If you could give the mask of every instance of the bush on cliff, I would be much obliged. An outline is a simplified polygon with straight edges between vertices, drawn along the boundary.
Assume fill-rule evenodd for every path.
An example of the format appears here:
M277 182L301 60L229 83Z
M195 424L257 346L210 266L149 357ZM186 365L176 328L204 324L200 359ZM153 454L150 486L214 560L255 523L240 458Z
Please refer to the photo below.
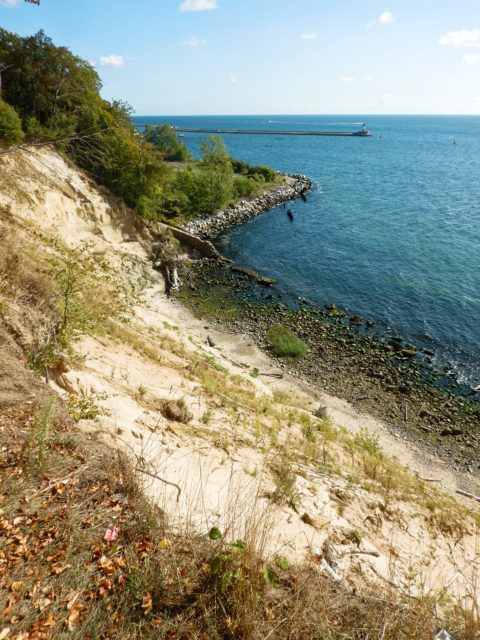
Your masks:
M22 129L20 118L13 107L0 99L0 139L5 141L9 145L19 144L23 140L24 136Z

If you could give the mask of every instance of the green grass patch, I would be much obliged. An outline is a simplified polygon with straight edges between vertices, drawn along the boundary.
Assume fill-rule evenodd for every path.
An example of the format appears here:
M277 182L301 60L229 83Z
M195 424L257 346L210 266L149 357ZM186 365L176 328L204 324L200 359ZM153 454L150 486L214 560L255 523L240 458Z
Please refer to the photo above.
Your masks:
M305 356L308 351L308 347L306 343L301 340L292 332L289 329L278 324L273 324L268 331L267 336L272 345L275 355L294 360Z

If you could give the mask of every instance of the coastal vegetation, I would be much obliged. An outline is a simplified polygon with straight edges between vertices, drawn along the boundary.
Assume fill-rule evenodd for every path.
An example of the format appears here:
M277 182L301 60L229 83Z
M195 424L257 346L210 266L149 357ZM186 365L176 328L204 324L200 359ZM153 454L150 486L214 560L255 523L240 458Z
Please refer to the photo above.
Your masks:
M303 357L307 354L308 350L307 344L301 340L289 329L279 324L273 324L268 330L267 335L272 345L273 351L277 356L293 360Z
M12 106L0 100L0 140L4 140L7 145L12 145L20 143L24 137L20 118Z
M28 142L39 144L52 142L98 182L104 185L145 218L179 224L202 213L210 213L254 192L276 179L275 173L267 167L254 167L232 160L222 140L216 136L209 136L202 145L201 158L196 162L169 124L146 128L142 135L132 122L132 107L121 101L108 102L100 96L101 80L93 66L64 47L58 47L41 31L25 38L0 28L0 59L1 69L0 136L10 145L20 144L25 133Z

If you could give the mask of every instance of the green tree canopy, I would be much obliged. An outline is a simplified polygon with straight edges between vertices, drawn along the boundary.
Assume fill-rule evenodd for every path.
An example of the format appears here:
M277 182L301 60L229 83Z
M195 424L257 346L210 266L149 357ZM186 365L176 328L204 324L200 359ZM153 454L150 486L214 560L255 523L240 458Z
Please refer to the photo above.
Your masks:
M213 212L228 203L233 194L233 176L234 174L230 158L226 147L221 137L212 135L203 141L201 148L201 163L206 181L207 195L205 201L205 210L209 212Z
M14 108L0 99L0 140L4 140L10 145L18 144L23 140L24 136L21 124L21 120Z
M162 179L166 171L161 154L139 134L131 119L131 107L120 101L108 102L100 96L101 82L97 73L89 63L74 55L66 47L56 47L43 31L26 38L0 28L0 64L2 93L5 101L12 105L21 117L24 131L29 135L55 141L64 148L73 160L133 207L137 206L139 199L149 193L157 181Z
M155 127L147 125L143 134L145 139L156 147L163 155L166 160L171 161L177 161L184 162L188 160L190 155L182 141L178 140L175 130L167 123Z

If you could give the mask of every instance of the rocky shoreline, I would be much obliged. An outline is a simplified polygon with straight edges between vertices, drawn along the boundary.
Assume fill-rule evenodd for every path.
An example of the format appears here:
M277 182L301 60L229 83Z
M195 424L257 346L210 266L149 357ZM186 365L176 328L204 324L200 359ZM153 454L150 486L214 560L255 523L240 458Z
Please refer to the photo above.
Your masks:
M312 190L312 182L305 175L276 173L284 178L285 182L270 189L261 195L248 200L242 200L236 204L210 215L204 215L186 223L181 227L185 231L204 239L211 238L221 231L235 224L241 223L278 205L301 197Z
M299 377L319 385L323 389L353 403L357 408L383 420L398 437L406 438L439 456L457 469L479 476L480 466L477 455L480 445L480 409L478 404L437 388L427 381L426 373L413 345L405 344L393 336L388 343L360 331L364 320L358 316L344 319L345 314L330 304L323 310L302 308L292 310L275 300L275 296L266 292L259 294L252 288L252 283L265 284L246 270L225 269L219 261L206 259L193 266L178 297L196 314L238 333L248 334L275 361L266 336L268 327L274 322L287 326L309 344L308 356L292 364L278 359L277 364ZM312 183L306 176L282 174L286 182L249 201L244 200L225 210L189 222L182 228L189 233L206 240L232 225L243 222L280 204L304 196L312 189ZM228 314L222 313L229 306Z
M260 296L252 287L253 279L244 274L232 273L230 269L218 266L215 261L204 260L192 265L184 280L184 286L178 295L179 299L197 315L237 333L246 334L282 368L288 370L297 377L319 385L323 390L350 401L358 409L383 420L394 434L411 441L449 462L456 469L480 476L480 465L477 452L480 446L480 408L467 400L436 388L425 381L421 363L416 361L414 350L397 342L388 344L361 332L362 319L355 316L348 318L332 305L322 310L304 307L292 310L273 300L267 289ZM308 344L309 351L306 357L290 363L273 355L267 336L268 327L273 323L278 323L289 328Z

